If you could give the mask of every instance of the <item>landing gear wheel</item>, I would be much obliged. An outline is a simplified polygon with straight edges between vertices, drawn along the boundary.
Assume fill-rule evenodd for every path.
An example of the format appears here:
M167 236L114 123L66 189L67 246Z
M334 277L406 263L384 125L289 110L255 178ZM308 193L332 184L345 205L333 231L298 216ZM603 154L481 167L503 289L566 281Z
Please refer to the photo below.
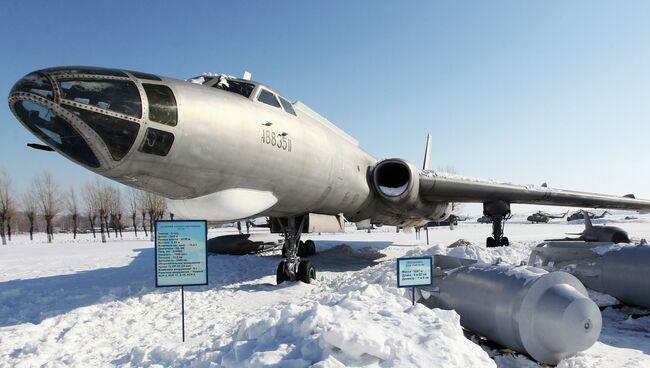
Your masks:
M299 263L297 278L301 281L308 284L311 283L311 280L316 278L316 268L309 260L304 260Z
M278 285L287 280L285 272L285 261L283 261L279 263L276 273L276 282Z
M486 240L486 247L489 248L498 246L496 244L496 243L495 239L492 237L488 237Z
M298 244L298 248L297 255L300 257L304 257L309 256L308 251L308 249L305 244L306 244L305 242L301 241L300 240Z
M316 250L314 241L310 240L306 240L304 244L305 246L305 250L306 256L312 256L316 254Z
M506 237L502 237L501 242L501 246L509 246L509 239Z

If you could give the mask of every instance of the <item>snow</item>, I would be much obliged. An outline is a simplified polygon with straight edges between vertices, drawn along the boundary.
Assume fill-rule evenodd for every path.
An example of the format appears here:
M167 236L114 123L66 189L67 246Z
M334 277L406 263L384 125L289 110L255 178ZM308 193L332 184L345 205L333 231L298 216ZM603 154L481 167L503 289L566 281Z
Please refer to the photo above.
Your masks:
M402 194L406 189L408 185L408 183L407 183L399 187L397 187L379 186L381 192L388 196L398 196Z
M622 243L620 244L604 245L592 248L591 249L593 252L601 256L611 251L618 251L625 248L634 247L637 245L633 244L628 244Z
M370 233L353 230L344 234L304 235L316 241L318 254L310 259L318 266L317 280L312 284L290 283L275 286L275 269L280 259L279 253L242 256L210 255L209 260L209 286L185 288L186 343L180 341L180 292L178 288L154 288L153 243L126 233L123 240L110 239L105 245L84 233L74 242L68 234L56 234L55 244L47 244L42 233L31 243L26 236L18 235L6 246L0 246L0 367L60 366L183 367L342 367L353 366L376 367L540 367L527 356L476 342L476 337L462 330L456 312L410 305L409 289L396 289L395 257L442 254L475 259L483 263L519 264L528 258L531 249L545 238L555 238L581 227L558 221L538 225L507 223L506 231L512 245L506 248L487 249L482 245L491 229L490 225L462 222L452 232L446 227L428 229L431 245L427 245L425 231L417 241L413 233L396 233L393 228L383 227ZM561 362L557 367L650 367L650 317L642 315L648 310L611 307L617 301L607 295L589 292L603 307L604 325L600 339L593 347ZM645 217L624 226L635 237L650 238L650 224ZM232 233L232 228L210 231L211 236ZM455 248L446 247L462 238Z

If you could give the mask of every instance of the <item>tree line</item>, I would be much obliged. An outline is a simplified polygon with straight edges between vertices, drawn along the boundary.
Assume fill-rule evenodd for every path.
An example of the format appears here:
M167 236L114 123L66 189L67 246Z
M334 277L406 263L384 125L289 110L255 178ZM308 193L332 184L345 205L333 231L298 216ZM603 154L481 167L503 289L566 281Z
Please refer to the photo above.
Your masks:
M156 220L164 218L167 211L165 199L161 196L132 188L119 187L99 177L84 184L80 191L73 186L63 191L52 175L47 172L35 177L30 185L19 192L15 187L9 174L4 170L0 170L0 234L3 246L10 240L13 232L28 232L32 241L35 229L42 229L47 235L48 244L52 242L56 228L73 232L74 239L81 230L89 230L96 239L98 231L102 242L106 242L113 232L115 238L121 237L126 223L130 223L136 236L139 226L146 236L153 236L153 227Z

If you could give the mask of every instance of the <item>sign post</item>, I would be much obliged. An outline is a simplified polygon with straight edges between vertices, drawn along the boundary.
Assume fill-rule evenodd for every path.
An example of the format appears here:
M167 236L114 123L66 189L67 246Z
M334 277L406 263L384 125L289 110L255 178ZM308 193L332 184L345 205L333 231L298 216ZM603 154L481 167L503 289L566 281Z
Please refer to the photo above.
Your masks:
M415 305L415 288L419 286L432 286L433 262L432 257L408 257L406 258L397 258L397 288L412 287L412 304Z
M155 224L155 255L156 287L181 287L182 340L185 341L184 304L184 286L199 286L208 284L207 240L207 222L203 220L184 220L180 221L158 220Z

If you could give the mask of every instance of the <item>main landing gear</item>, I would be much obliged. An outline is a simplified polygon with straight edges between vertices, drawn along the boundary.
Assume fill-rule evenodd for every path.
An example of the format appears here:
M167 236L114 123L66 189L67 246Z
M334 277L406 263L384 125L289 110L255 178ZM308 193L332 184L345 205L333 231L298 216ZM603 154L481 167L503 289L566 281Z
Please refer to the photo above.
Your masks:
M284 259L278 266L276 274L276 278L277 284L287 281L301 281L305 283L310 283L312 279L316 279L316 269L312 262L308 260L301 260L300 257L310 256L315 254L315 245L313 241L309 240L305 242L300 241L300 238L305 220L305 216L302 216L298 218L300 222L296 227L296 217L290 217L285 220L280 221L285 240L282 252Z
M509 239L503 235L504 231L505 222L512 217L510 209L510 204L501 200L489 202L483 203L484 211L484 215L488 217L492 220L492 228L493 226L492 235L494 236L486 238L486 246L488 247L509 246Z

